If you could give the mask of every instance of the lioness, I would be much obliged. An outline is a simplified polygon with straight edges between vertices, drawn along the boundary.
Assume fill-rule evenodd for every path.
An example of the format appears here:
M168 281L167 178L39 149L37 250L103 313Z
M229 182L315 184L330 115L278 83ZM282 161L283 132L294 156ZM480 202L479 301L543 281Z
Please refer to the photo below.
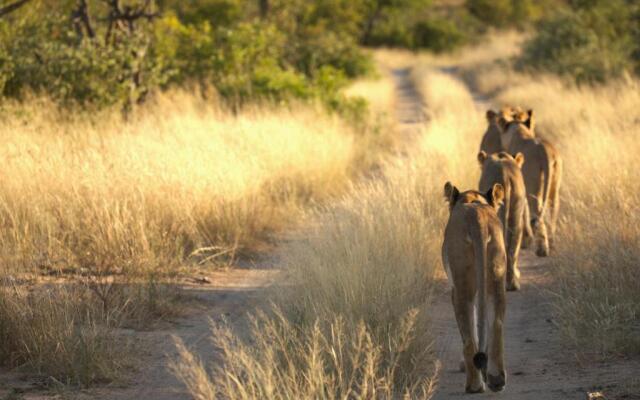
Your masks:
M488 126L482 139L480 147L480 151L484 151L488 154L496 153L504 150L502 147L501 134L502 130L500 126L500 119L503 118L508 121L510 121L522 114L522 110L518 107L505 106L499 111L487 110L486 115Z
M502 117L499 122L502 130L501 138L503 148L508 152L514 154L520 151L524 156L526 161L522 167L522 173L525 184L531 218L531 224L537 246L536 255L546 257L549 253L550 240L553 245L559 208L559 190L562 172L562 161L555 147L547 141L535 137L532 131L534 126L533 111L529 109L527 118L517 118L510 120ZM549 217L549 234L547 230L545 221Z
M507 261L506 284L507 290L518 290L520 273L517 264L524 231L529 231L529 236L532 236L524 181L522 176L521 169L525 159L522 153L518 153L513 157L505 152L501 152L488 155L484 151L480 151L477 157L482 169L479 185L479 190L484 193L493 187L497 182L504 187L504 204L499 211L499 216L502 222L507 250Z
M450 215L445 231L442 252L443 264L452 287L452 301L457 322L462 339L466 377L466 392L471 393L484 392L486 383L492 391L501 391L506 383L506 374L503 354L504 350L503 325L505 310L505 283L506 259L503 230L496 211L503 201L504 193L503 185L495 184L484 194L472 190L461 193L448 181L444 189L445 196L449 203Z

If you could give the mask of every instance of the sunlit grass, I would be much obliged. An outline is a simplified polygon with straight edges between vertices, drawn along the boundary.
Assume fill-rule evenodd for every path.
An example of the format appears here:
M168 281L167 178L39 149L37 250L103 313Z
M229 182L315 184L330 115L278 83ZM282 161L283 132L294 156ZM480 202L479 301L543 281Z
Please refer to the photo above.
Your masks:
M353 164L356 154L355 133L338 118L307 108L281 110L256 108L234 115L185 94L160 99L129 122L118 119L65 121L45 116L53 110L29 110L27 116L8 117L0 129L0 155L5 161L0 184L0 258L5 268L16 269L71 267L132 272L181 264L197 253L198 259L217 254L231 255L256 250L272 233L291 223L304 205L338 194L360 167Z

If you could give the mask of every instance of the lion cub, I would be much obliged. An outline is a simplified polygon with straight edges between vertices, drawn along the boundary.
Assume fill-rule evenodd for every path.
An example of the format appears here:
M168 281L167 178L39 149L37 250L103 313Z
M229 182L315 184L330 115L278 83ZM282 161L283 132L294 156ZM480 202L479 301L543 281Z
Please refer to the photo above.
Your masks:
M522 153L518 153L513 157L505 151L488 155L484 151L480 151L477 157L482 170L479 186L480 192L486 192L496 183L500 183L504 189L504 204L499 211L499 217L502 222L507 250L507 261L506 284L507 290L518 290L520 286L519 281L520 274L517 264L524 231L532 238L525 184L521 171L525 159Z
M506 259L503 230L497 211L504 198L504 190L501 184L494 184L485 194L470 190L462 193L448 181L443 191L449 204L450 216L445 230L442 251L443 264L452 287L452 301L457 322L462 339L466 376L466 392L473 393L484 392L486 383L492 391L501 391L506 383L506 374L503 354L504 350L503 325L505 310L505 285Z

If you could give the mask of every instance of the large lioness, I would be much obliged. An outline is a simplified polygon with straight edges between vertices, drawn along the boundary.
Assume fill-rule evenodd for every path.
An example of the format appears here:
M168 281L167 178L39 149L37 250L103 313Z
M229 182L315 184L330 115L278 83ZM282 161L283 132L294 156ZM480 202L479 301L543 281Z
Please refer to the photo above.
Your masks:
M559 191L562 173L562 161L555 147L548 141L535 137L533 132L534 124L533 111L529 110L526 118L515 118L511 120L504 118L500 119L502 147L508 152L514 154L520 152L524 155L526 161L522 167L522 173L525 184L531 218L531 223L537 247L536 252L537 256L547 256L549 252L550 241L553 245L559 209ZM547 234L546 221L548 217L549 231Z
M506 372L504 364L504 350L503 325L506 305L505 300L505 285L506 259L503 230L496 211L503 201L504 191L502 185L496 184L485 194L472 190L461 193L448 181L444 190L445 196L449 203L450 215L445 231L442 253L443 262L449 281L452 285L452 301L457 322L462 339L466 377L466 392L473 393L484 392L486 383L492 391L501 391L506 383Z
M504 204L499 211L499 216L502 221L507 251L507 261L506 284L507 290L519 290L519 280L520 274L517 263L524 231L528 231L530 237L532 236L524 181L521 171L525 159L522 153L518 153L513 157L505 152L501 152L488 155L484 151L480 151L477 156L482 172L479 184L479 190L484 193L491 189L496 182L504 187Z

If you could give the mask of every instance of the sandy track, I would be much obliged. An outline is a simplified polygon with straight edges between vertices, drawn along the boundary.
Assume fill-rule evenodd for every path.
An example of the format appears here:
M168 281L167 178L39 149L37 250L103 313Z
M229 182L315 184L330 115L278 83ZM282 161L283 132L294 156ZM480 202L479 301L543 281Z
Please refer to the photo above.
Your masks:
M178 337L209 366L216 362L216 352L210 340L211 331L209 325L210 320L220 322L223 318L233 326L239 328L246 323L246 314L263 304L265 292L274 281L279 271L266 269L232 269L227 271L212 272L206 275L212 283L203 285L190 285L183 288L187 293L198 300L199 306L187 316L177 321L173 327L145 332L135 332L136 337L143 347L138 373L134 376L126 387L120 388L109 387L92 390L88 397L102 399L132 399L174 400L190 398L184 386L167 368L168 361L177 359L177 355L172 336Z

